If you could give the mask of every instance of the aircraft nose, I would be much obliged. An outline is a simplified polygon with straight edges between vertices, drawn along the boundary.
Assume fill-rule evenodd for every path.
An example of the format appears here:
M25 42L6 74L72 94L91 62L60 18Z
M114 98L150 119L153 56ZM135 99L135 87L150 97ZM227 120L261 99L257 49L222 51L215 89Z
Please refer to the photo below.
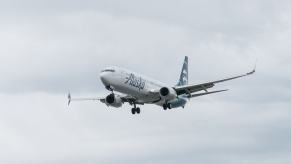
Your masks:
M102 82L105 86L108 86L109 82L108 81L108 73L104 72L103 71L100 75L100 78Z

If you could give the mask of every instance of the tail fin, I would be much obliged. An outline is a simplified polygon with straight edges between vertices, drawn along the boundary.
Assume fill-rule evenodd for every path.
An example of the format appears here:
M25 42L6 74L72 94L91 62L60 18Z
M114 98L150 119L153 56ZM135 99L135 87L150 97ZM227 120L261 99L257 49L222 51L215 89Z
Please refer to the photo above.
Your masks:
M185 56L184 62L180 76L180 78L178 82L177 86L187 85L188 83L188 58L189 57Z

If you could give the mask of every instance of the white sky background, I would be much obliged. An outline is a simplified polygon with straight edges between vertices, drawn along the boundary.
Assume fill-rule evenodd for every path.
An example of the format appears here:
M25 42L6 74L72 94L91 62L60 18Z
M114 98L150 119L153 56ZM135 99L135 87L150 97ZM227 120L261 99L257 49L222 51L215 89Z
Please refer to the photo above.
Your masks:
M291 2L287 1L256 0L248 1L207 1L203 0L189 1L184 0L176 1L161 0L153 1L93 1L89 0L81 1L39 1L29 0L0 1L0 102L0 163L10 164L27 163L137 163L148 164L159 163L207 163L270 164L277 163L286 164L291 162L291 122L291 90L291 58L290 54L291 36ZM251 70L257 57L257 73L253 76L219 85L218 89L229 88L230 92L193 99L184 110L178 109L165 112L159 106L142 106L142 115L132 116L128 104L120 109L108 109L104 104L96 102L74 103L68 109L66 95L69 90L76 96L98 96L107 94L99 79L99 71L106 66L115 65L131 69L170 84L177 82L185 54L189 56L189 80L195 83L213 80L238 74Z

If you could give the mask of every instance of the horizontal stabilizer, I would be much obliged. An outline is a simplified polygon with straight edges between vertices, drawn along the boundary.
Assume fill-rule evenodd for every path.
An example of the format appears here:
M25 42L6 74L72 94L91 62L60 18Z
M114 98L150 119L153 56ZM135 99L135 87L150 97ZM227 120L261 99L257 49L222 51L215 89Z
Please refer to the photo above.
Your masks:
M220 90L216 91L208 92L203 93L193 94L190 96L188 97L190 98L202 96L206 95L211 94L222 92L229 91L227 89L225 90Z

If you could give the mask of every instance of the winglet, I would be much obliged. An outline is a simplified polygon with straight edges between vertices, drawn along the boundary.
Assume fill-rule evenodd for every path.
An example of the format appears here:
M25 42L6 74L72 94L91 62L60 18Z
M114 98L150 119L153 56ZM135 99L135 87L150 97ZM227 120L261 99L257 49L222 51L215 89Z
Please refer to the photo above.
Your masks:
M70 105L71 101L71 94L69 92L68 97L68 107Z
M246 74L249 75L250 75L255 73L256 71L257 59L254 67L254 69L250 72Z

